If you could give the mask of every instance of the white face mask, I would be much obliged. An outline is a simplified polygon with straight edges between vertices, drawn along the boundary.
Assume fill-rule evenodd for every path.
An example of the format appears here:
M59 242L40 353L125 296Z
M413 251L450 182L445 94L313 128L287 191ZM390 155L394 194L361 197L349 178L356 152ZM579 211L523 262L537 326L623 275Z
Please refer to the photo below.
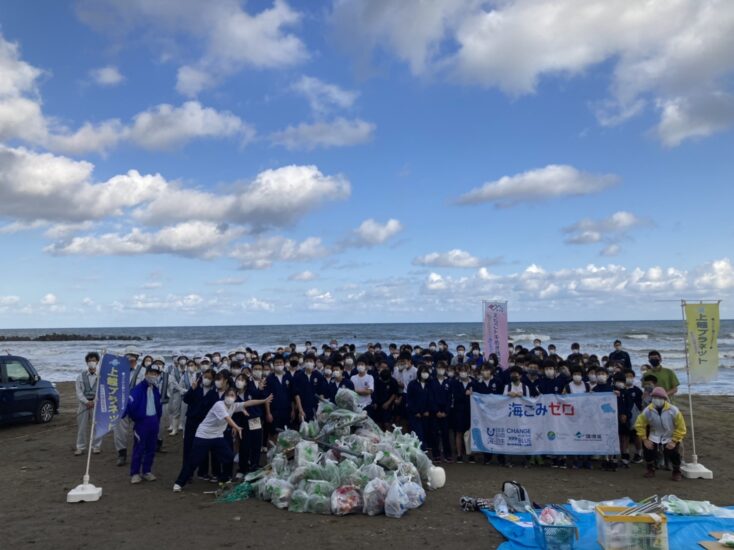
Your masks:
M580 375L573 375L573 381L578 384L582 382L582 376Z
M313 370L314 366L314 363L310 362L306 362L305 364L304 362L304 369L309 372Z
M589 374L589 376L588 377L590 382L595 383L597 382L597 376L594 374Z
M143 364L144 364L145 367L151 366L152 365L152 361L150 360L145 360Z
M186 359L179 359L178 362L179 365L185 365L186 363Z
M468 373L466 372L460 372L459 376L460 376L461 379L467 379L468 377Z
M597 382L600 384L604 384L607 382L608 378L608 376L606 375L598 375L597 378Z
M615 383L615 387L618 389L624 389L625 387L625 382L618 381Z
M328 369L324 369L324 374L326 377L330 377L332 374L332 370L327 368Z
M629 388L630 387L634 385L634 379L632 378L627 378L626 380L626 384Z
M446 370L444 369L437 369L437 372L438 376L442 377L445 376L446 372Z
M282 374L284 370L284 366L282 365L277 365L273 367L276 374Z
M158 376L156 375L146 375L146 377L145 378L149 385L156 385L156 384L158 380Z
M661 408L665 405L666 400L662 398L653 398L652 401L653 405L657 408Z
M237 353L235 356L237 360L242 361L244 358L245 360L245 355L241 353Z
M426 381L424 380L428 380L429 376L429 373L427 372L422 372L421 375L421 380Z
M258 381L262 379L263 374L261 370L254 370L252 373L253 379Z
M188 370L190 373L195 373L197 369L196 366L190 366L189 365Z
M204 378L203 377L202 382L203 387L207 387L205 388L211 387L212 383L212 380L209 378Z
M204 364L202 364L200 368L201 371L204 372L210 368L210 364L208 363Z
M236 384L237 389L244 389L246 386L246 382L243 380L237 380L235 384Z
M231 407L235 402L235 398L230 396L229 396L224 399L224 402L227 407Z
M353 359L349 358L348 357L345 361L345 364L349 366L353 365L354 363Z
M235 368L237 369L232 369L231 372L232 376L234 377L238 376L241 372L241 369Z
M447 373L447 377L449 378L453 378L455 376L455 372L453 371L448 371Z
M358 373L365 373L366 371L366 367L363 365L359 365L357 368Z
M465 352L464 350L458 350L457 353L459 357L464 356Z
M88 369L94 371L92 370L96 370L97 364L97 362L93 361L88 361L87 364Z
M553 369L547 369L543 372L545 372L545 376L549 378L553 378L555 373Z
M222 388L224 384L223 380L215 380L215 385L216 389L220 389Z

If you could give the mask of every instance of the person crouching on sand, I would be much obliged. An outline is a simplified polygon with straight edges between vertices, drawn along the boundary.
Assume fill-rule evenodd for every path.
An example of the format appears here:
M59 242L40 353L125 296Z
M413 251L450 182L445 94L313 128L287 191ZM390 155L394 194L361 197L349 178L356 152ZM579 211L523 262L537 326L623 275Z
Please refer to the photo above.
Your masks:
M157 385L162 370L159 363L154 363L146 367L145 380L136 385L131 391L123 417L128 417L133 423L134 440L130 474L131 478L131 483L136 484L143 480L150 481L157 480L151 471L156 449L157 439L162 412L161 395Z
M686 434L686 426L684 418L680 410L669 402L668 394L664 388L656 387L652 392L652 403L646 407L638 417L635 427L638 436L642 441L644 449L644 458L647 465L646 478L651 478L655 476L655 467L658 453L661 449L665 457L673 466L672 480L680 481L682 477L680 468L681 464L680 445Z

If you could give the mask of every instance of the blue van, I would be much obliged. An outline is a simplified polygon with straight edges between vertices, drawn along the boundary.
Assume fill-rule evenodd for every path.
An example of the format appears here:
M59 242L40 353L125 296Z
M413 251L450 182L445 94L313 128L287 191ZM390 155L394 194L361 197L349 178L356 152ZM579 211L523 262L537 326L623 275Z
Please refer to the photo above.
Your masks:
M0 423L31 419L38 423L49 423L58 412L60 403L60 397L55 385L48 381L43 380L28 360L20 356L6 355L0 355Z

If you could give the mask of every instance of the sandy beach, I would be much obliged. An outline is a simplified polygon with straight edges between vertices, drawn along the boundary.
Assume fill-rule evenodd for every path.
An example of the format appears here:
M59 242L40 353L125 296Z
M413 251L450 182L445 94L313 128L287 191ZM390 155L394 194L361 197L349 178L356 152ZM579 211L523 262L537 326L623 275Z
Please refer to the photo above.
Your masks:
M534 501L541 503L564 502L569 498L600 500L628 496L634 498L672 493L686 499L709 500L718 505L734 505L734 477L729 444L734 428L727 420L734 412L734 397L694 397L698 449L701 462L714 471L715 481L694 480L675 483L662 471L654 481L644 480L641 464L615 473L564 470L508 468L467 464L446 466L447 483L444 489L429 493L424 506L399 520L368 516L328 517L284 512L267 503L253 500L235 504L217 504L210 492L215 485L196 482L177 495L170 490L181 463L182 436L166 437L164 453L156 455L154 471L159 481L130 486L127 467L116 468L112 438L105 437L102 455L93 456L91 481L105 490L99 503L66 504L66 493L81 481L85 458L72 456L76 430L72 383L60 383L59 388L62 398L61 414L48 425L25 424L0 427L3 456L0 471L4 484L0 497L1 548L6 549L52 546L56 549L99 548L201 548L222 547L261 548L267 545L308 549L364 548L369 546L415 548L494 548L504 540L479 513L463 513L457 504L462 495L492 497L504 480L514 479L525 485ZM687 400L678 398L678 402L687 414Z

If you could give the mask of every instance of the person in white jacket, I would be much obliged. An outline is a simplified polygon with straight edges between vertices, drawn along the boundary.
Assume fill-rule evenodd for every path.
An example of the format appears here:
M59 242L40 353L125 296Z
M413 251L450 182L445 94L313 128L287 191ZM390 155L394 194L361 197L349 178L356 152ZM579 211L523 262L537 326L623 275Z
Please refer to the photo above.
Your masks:
M186 371L187 357L182 355L173 358L173 362L168 371L168 398L167 410L169 421L168 432L170 436L176 436L179 430L183 431L183 425L182 408L183 404L182 397L188 388L186 382Z
M96 352L90 352L85 356L86 367L79 375L76 380L75 387L78 404L77 413L77 423L78 427L77 434L76 446L74 454L77 456L82 455L87 448L90 432L93 413L96 402L98 380L97 367L101 356ZM101 442L101 438L94 440L92 447L92 452L96 454L100 453Z

